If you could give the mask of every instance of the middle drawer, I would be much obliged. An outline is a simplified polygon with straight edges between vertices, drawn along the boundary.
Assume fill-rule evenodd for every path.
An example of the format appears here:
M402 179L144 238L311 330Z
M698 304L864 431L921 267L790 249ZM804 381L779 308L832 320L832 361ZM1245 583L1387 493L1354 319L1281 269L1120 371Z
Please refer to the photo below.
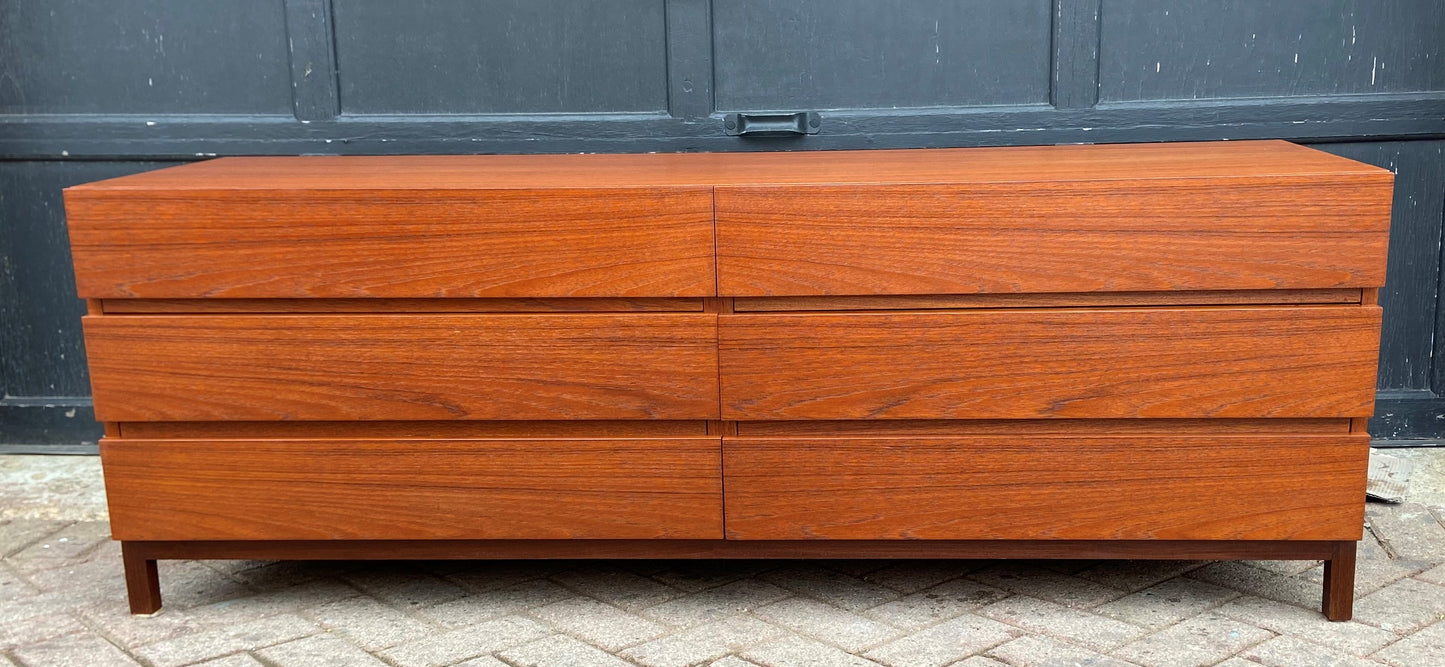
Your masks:
M150 315L102 315L83 318L97 418L103 421L360 420L506 419L513 420L632 419L717 419L719 410L715 315L703 313L580 314Z
M1377 306L1304 306L1290 307L1072 308L723 315L719 322L722 419L748 420L1349 417L1368 416L1373 411L1376 359L1381 312Z

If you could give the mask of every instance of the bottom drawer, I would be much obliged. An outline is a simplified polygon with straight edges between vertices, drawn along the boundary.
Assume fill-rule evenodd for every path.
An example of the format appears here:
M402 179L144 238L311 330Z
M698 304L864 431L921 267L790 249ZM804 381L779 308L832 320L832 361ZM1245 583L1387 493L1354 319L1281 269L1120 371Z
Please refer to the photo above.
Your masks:
M1356 540L1361 538L1369 436L1363 433L1318 435L1124 436L1048 436L724 438L726 532L729 539L1023 539Z
M105 439L101 449L113 534L119 540L213 540L655 538L717 539L722 537L719 441L715 436L689 438L429 440L311 440L307 439L165 440Z

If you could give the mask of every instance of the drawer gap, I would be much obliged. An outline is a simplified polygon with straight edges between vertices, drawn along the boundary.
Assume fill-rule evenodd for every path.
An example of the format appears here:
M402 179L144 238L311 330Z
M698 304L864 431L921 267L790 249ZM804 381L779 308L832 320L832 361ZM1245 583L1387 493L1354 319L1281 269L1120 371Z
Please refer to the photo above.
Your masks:
M448 298L426 299L395 298L307 299L98 299L102 313L113 314L329 313L570 313L597 312L704 312L703 298L658 298Z
M124 438L185 439L199 438L218 439L281 438L363 439L387 438L406 439L451 438L456 439L487 438L537 438L680 437L708 435L707 422L702 420L667 420L645 421L600 420L551 421L516 420L512 421L392 421L358 422L352 421L272 422L124 422L119 424L119 435Z
M738 421L736 435L746 437L795 437L863 435L889 436L932 435L1018 435L1022 437L1046 434L1257 434L1346 433L1351 432L1351 420L1347 418L1331 419L1238 419L1222 418L1218 419L1070 419L1036 420L891 420Z
M1330 305L1362 303L1362 289L1294 290L1206 291L1050 293L1022 294L925 295L893 296L881 295L835 296L740 297L735 299L735 312L940 310L1011 308L1067 308L1232 305Z

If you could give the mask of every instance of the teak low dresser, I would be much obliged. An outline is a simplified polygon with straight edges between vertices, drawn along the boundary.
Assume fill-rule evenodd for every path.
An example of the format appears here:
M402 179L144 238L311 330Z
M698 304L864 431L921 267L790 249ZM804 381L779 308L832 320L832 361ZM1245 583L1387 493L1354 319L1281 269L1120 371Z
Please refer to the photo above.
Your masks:
M1392 187L1390 172L1282 141L735 154L223 158L74 187L65 196L78 293L90 303L84 329L114 539L121 540L132 611L159 608L156 559L723 558L1001 558L1324 559L1324 613L1334 620L1350 617L1374 394Z

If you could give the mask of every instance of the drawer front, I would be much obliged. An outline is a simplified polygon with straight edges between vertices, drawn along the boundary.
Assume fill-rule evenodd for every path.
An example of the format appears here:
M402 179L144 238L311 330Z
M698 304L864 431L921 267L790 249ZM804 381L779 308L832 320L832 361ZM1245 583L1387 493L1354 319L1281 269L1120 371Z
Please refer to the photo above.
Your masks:
M724 420L812 419L1334 417L1368 416L1372 413L1381 311L1376 306L1302 307L1087 309L821 314L743 314L722 316L718 322Z
M128 316L109 315L84 317L85 338L97 418L103 421L562 419L715 419L719 416L714 314L626 314L492 315L477 314Z
M67 193L66 205L78 290L83 298L526 297L622 297L710 296L715 294L711 189L674 187L580 190L410 191L216 191L160 193Z
M102 440L101 448L113 534L119 540L527 539L596 538L635 539L666 538L713 539L722 538L719 440L715 437L656 439L381 440Z
M1163 436L1002 436L854 438L724 438L725 524L730 539L1015 539L1356 540L1361 537L1368 438L1366 434Z
M875 295L1372 287L1384 284L1392 180L1385 174L1309 178L1196 179L918 185L723 187L716 188L719 290L725 296Z

